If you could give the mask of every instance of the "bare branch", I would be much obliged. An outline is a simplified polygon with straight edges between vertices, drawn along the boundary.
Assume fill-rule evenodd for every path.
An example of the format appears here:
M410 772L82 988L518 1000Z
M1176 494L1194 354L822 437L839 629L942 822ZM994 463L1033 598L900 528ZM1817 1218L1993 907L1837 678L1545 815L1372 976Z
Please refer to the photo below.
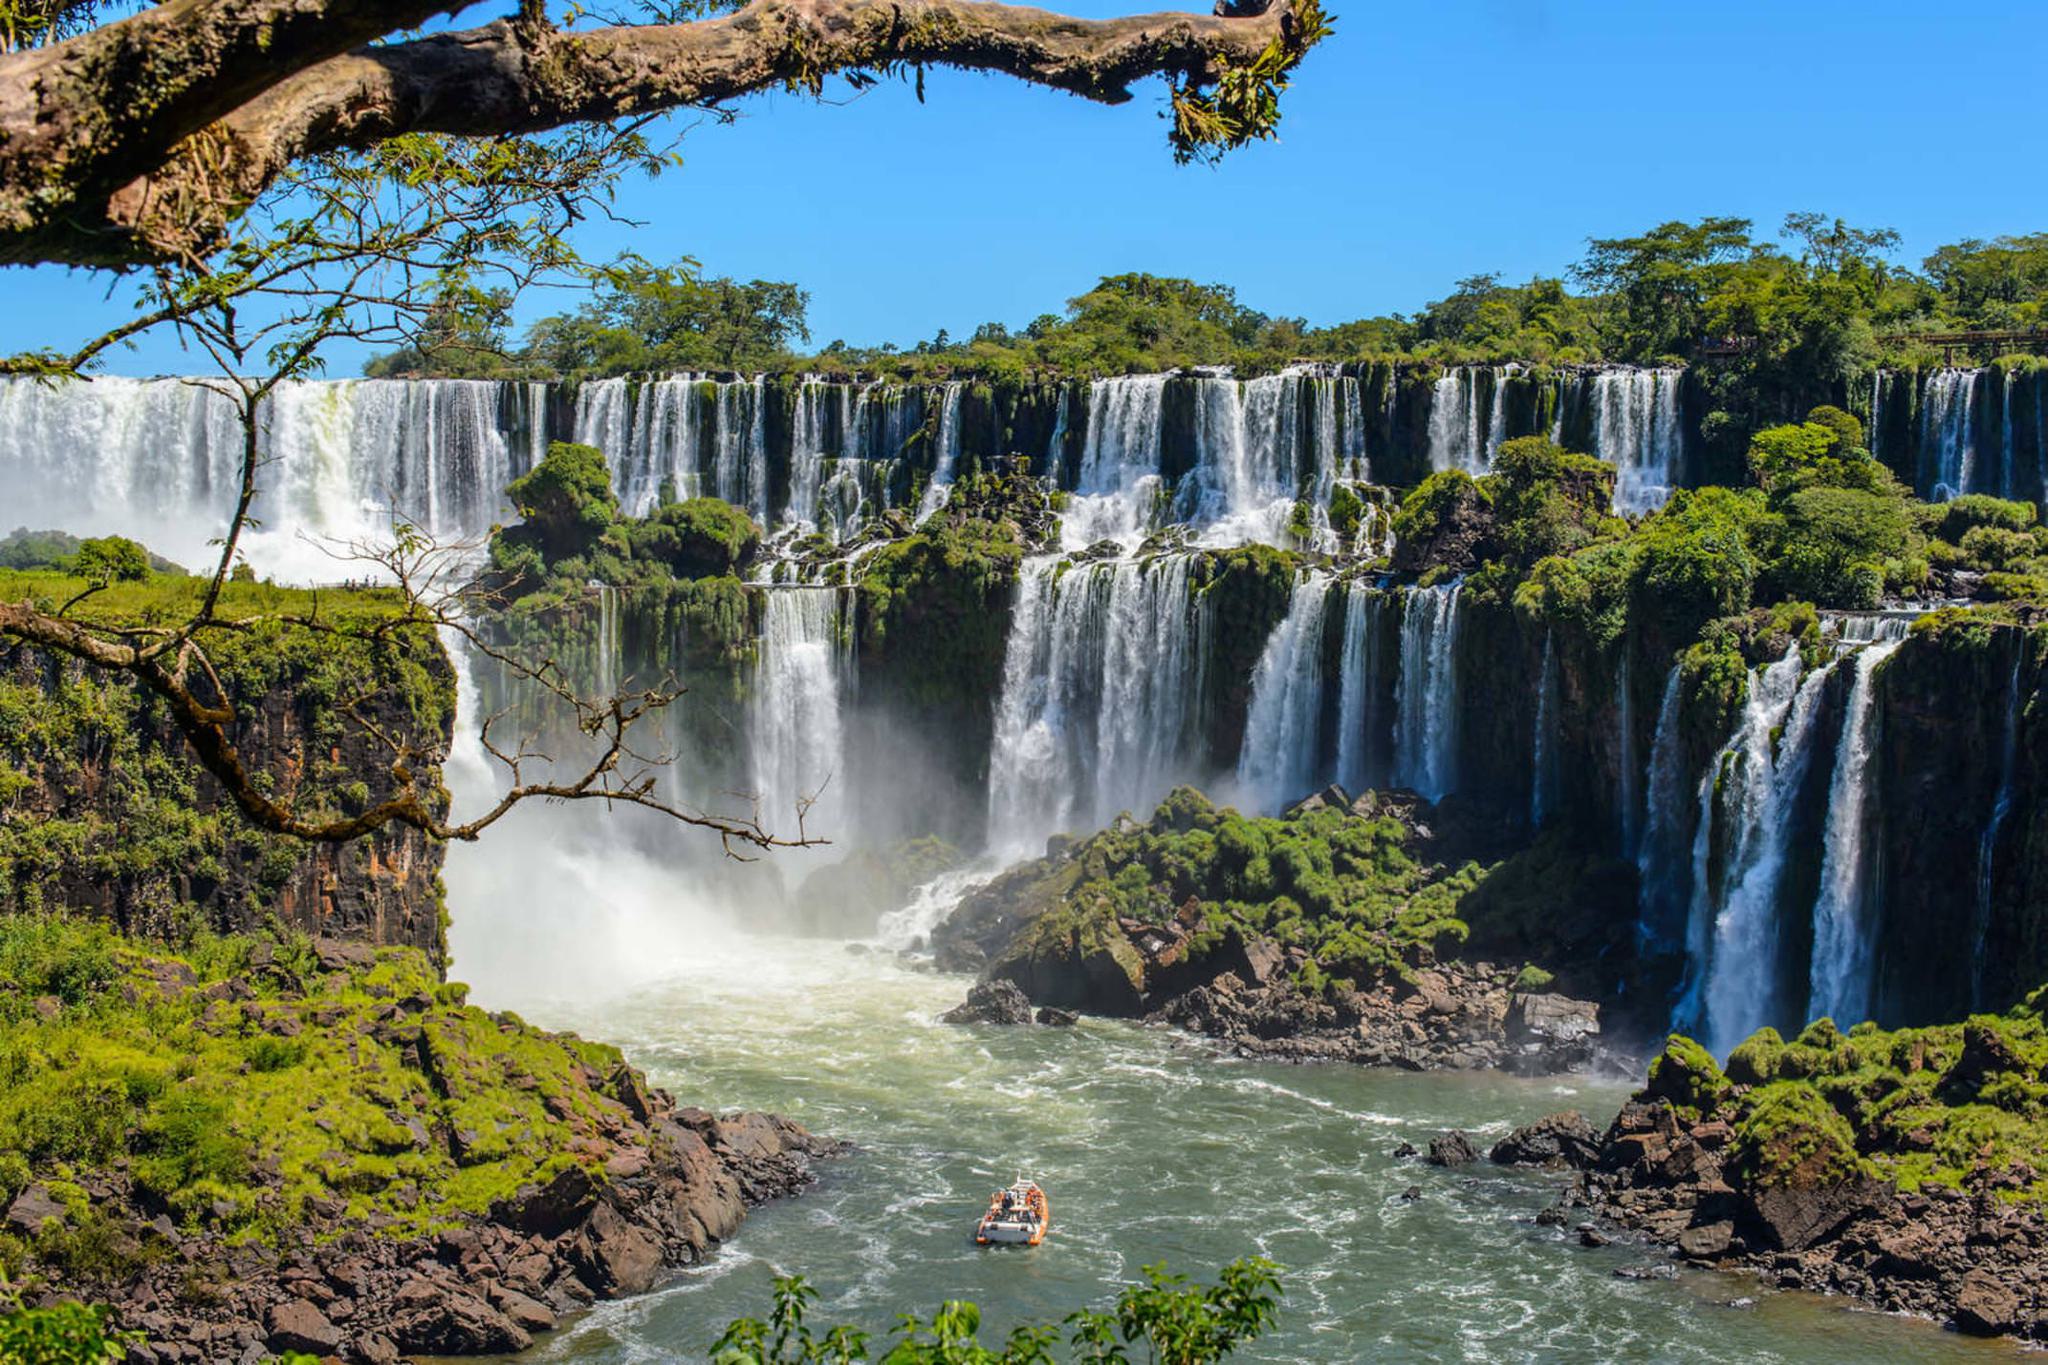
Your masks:
M37 52L0 58L0 262L50 261L113 265L204 254L228 223L296 161L323 153L365 149L409 132L495 137L722 102L776 88L817 94L825 78L940 65L1007 75L1105 103L1124 102L1138 78L1162 73L1175 81L1176 109L1184 113L1181 91L1236 72L1270 88L1327 29L1315 0L1224 7L1216 17L1171 12L1094 21L990 0L753 0L734 14L692 22L563 31L526 18L345 52L332 46L338 31L360 43L375 17L416 14L427 6L396 3L345 5L336 0L174 0L142 16ZM108 110L131 103L135 39L145 18L182 53L231 10L243 20L224 31L223 52L283 28L283 12L328 15L317 41L307 38L233 71L209 49L198 77L177 77L171 117L151 112L136 129ZM1199 123L1177 116L1173 136L1227 146L1271 131L1263 111L1251 127L1211 104Z

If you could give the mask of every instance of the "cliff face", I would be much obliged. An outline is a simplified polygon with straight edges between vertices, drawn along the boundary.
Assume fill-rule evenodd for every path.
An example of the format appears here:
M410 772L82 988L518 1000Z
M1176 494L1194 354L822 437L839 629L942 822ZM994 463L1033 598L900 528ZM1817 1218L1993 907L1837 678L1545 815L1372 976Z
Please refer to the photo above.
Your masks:
M62 908L110 919L127 932L161 934L201 925L223 933L281 926L335 938L420 949L443 964L441 847L415 830L394 826L349 844L312 844L253 831L195 760L159 703L131 682L24 646L0 647L0 907L13 911ZM240 718L233 738L246 764L284 797L315 800L341 813L361 809L391 791L390 754L369 727L443 753L454 721L454 684L449 661L430 636L377 647L292 636L265 628L220 644L215 662ZM367 726L343 715L342 705L358 697L354 709Z

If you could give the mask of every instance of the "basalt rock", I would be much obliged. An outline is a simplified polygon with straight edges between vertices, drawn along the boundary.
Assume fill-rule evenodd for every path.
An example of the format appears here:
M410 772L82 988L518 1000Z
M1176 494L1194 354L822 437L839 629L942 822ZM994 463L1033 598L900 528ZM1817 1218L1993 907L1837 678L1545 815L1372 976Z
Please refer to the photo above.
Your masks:
M1600 1135L1579 1111L1573 1110L1553 1114L1513 1131L1490 1149L1489 1159L1496 1164L1534 1166L1556 1169L1588 1169L1596 1163L1600 1154Z
M965 1002L941 1016L943 1022L957 1024L1029 1025L1033 1020L1033 1004L1022 990L1012 981L999 979L979 982L972 987Z

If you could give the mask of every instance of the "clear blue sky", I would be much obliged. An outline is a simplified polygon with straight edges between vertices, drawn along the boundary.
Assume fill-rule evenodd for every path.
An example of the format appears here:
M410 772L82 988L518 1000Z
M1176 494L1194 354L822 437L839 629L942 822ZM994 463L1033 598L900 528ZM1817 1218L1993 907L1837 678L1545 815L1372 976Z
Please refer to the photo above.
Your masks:
M1497 270L1512 281L1567 268L1590 235L1624 235L1672 218L1736 213L1772 232L1786 211L1812 209L1903 232L1908 261L1956 238L2048 229L2048 178L2040 174L2036 121L2041 63L2048 50L2048 4L2007 4L1982 14L1903 0L1718 3L1469 0L1371 5L1335 0L1337 35L1309 58L1286 99L1282 141L1233 154L1218 168L1174 166L1164 144L1159 82L1146 82L1131 105L1109 109L1001 79L935 71L922 108L902 83L830 106L781 95L748 101L737 124L693 131L682 171L628 188L623 206L644 228L592 230L585 251L696 256L710 273L795 280L811 290L814 341L913 342L944 326L958 336L989 318L1022 325L1112 272L1146 270L1231 283L1248 305L1321 323L1421 306L1466 274ZM0 351L74 340L92 323L126 315L91 275L0 271ZM167 346L118 356L109 369L143 374L192 367ZM1144 7L1077 0L1076 12L1108 14Z

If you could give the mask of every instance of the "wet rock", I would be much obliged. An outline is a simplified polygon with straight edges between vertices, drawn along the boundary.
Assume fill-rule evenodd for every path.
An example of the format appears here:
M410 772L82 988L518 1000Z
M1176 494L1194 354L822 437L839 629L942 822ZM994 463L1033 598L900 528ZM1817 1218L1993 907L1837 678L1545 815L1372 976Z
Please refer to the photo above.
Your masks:
M400 1351L448 1355L495 1354L518 1352L532 1345L532 1337L503 1314L477 1298L461 1293L439 1293L428 1301L401 1313L391 1324L393 1338Z
M1071 1027L1078 1024L1079 1016L1073 1011L1047 1006L1036 1010L1035 1021L1041 1025L1055 1027Z
M2023 1324L2020 1295L2002 1278L1990 1270L1978 1268L1965 1275L1957 1291L1954 1316L1957 1328L1967 1334L1990 1336L2013 1332Z
M1726 1253L1733 1239L1734 1227L1732 1221L1724 1220L1715 1223L1688 1228L1679 1235L1678 1246L1680 1253L1692 1259L1709 1260L1715 1259Z
M1480 1158L1480 1152L1468 1134L1460 1130L1454 1130L1431 1138L1426 1160L1429 1164L1441 1167L1456 1167L1476 1163Z
M271 1308L266 1318L267 1334L265 1339L272 1350L279 1352L298 1352L319 1356L332 1355L341 1348L342 1333L317 1306L305 1299L296 1299Z
M1612 1273L1615 1278L1639 1281L1670 1280L1676 1278L1676 1268L1667 1263L1637 1263L1616 1268Z
M1495 1145L1488 1154L1495 1164L1538 1166L1553 1169L1589 1169L1599 1160L1600 1136L1580 1111L1572 1110L1552 1114L1514 1131Z
M941 1016L943 1022L957 1024L1025 1025L1032 1022L1033 1012L1030 1000L1014 981L1003 979L979 982L970 990L966 1002Z
M651 1287L662 1265L661 1247L648 1233L625 1221L609 1203L599 1203L578 1235L570 1253L586 1280L596 1291L609 1297L642 1293Z
M1392 1151L1391 1156L1395 1159L1412 1159L1419 1155L1419 1151L1412 1143L1404 1141Z
M551 1330L556 1326L556 1315L543 1304L524 1294L501 1285L492 1285L489 1296L491 1304L522 1330L533 1333Z

